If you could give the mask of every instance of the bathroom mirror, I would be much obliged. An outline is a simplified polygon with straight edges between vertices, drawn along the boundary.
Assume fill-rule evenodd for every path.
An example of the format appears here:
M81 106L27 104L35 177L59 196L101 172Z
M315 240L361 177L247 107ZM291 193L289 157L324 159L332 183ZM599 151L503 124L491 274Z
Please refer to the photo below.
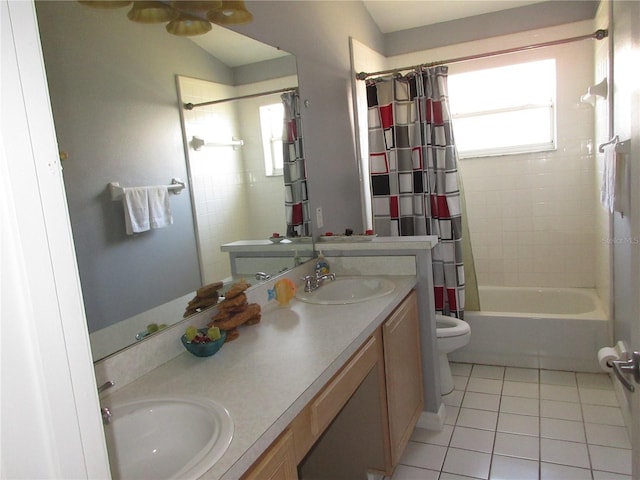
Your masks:
M203 282L199 251L220 250L220 244L204 244L197 236L198 223L193 214L192 189L207 188L207 184L192 183L186 160L190 146L181 126L181 104L177 88L177 75L235 87L272 82L281 77L297 80L294 57L214 24L209 42L204 37L184 38L167 33L163 24L140 24L127 20L127 9L96 9L71 1L39 1L35 2L55 125L63 168L63 174L93 353L96 361L138 341L136 337L145 339L146 325L169 323L181 320L187 303ZM179 193L169 195L173 224L131 236L126 234L122 201L113 201L107 185L116 181L123 187L171 184L173 177L186 182L186 188ZM215 191L205 191L204 197L211 208L209 215L219 217L227 211L229 237L214 240L223 243L252 238L234 237L236 230L232 226L242 218L251 218L252 211L230 202L243 194L234 189L241 179L250 184L251 175L241 169L234 181ZM226 264L217 265L211 275L218 281L229 276L229 257L225 254ZM285 227L283 223L259 234L261 239ZM207 51L206 42L218 46L219 58ZM267 56L251 56L267 50ZM246 138L260 133L241 133ZM231 42L242 41L240 48Z

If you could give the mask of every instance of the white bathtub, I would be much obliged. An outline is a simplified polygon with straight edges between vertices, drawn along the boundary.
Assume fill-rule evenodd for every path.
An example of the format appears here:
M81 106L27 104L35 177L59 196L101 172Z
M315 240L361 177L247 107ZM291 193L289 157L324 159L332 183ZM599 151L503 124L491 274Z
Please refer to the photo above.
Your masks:
M464 319L471 325L471 339L468 345L448 355L451 361L520 367L598 372L597 352L599 348L612 344L609 323L595 290L578 288L541 288L480 286L479 291L482 311L465 311Z

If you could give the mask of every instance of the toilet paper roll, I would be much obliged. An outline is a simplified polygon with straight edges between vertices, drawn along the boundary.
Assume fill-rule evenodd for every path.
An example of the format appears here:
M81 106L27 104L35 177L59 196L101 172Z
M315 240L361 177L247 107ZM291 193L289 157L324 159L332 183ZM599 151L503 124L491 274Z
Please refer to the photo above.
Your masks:
M620 357L617 351L614 347L604 347L599 350L597 355L599 364L603 371L609 371L613 368L609 362L615 360L620 360Z

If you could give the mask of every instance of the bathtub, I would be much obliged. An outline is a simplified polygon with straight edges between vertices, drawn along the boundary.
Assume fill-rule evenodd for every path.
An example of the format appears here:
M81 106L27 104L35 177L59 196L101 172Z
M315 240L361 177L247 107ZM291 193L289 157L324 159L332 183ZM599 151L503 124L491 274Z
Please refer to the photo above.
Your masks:
M481 311L465 311L464 318L471 326L471 339L468 345L448 355L451 361L520 367L591 372L601 371L597 361L598 348L612 344L609 323L595 290L579 288L543 288L480 286L479 291Z

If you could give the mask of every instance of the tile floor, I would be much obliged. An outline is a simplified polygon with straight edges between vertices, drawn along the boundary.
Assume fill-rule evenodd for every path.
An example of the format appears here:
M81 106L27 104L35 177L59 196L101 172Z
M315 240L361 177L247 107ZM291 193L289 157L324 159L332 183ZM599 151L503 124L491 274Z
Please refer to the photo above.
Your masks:
M444 398L447 414L444 429L439 432L417 428L391 480L465 480L474 479L537 480L631 480L631 447L610 378L606 375L454 363L452 367L456 389Z

